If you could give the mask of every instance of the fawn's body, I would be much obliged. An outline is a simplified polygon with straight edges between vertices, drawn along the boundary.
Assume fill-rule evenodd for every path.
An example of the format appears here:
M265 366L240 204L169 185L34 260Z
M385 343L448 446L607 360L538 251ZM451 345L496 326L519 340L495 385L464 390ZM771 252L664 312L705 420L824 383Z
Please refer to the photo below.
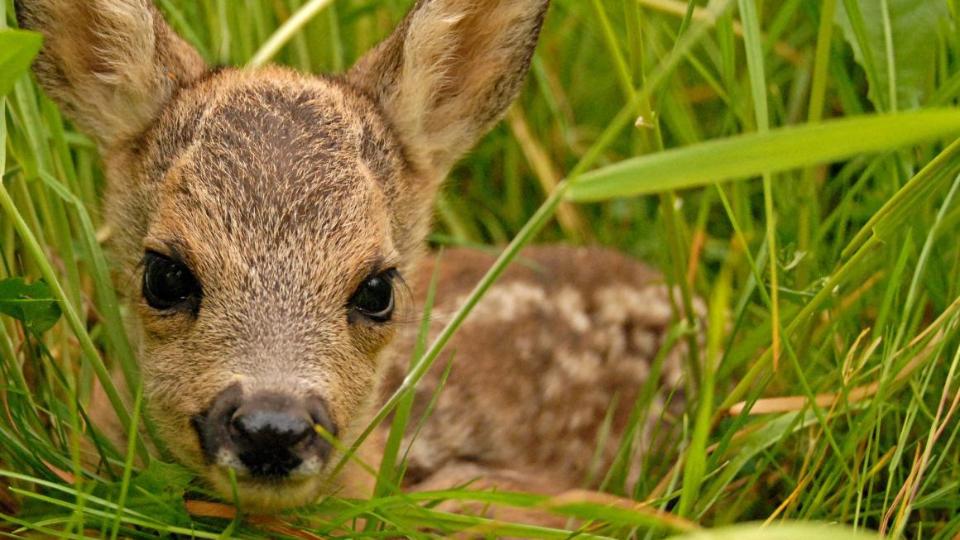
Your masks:
M335 453L318 428L352 443L383 396L398 383L410 361L420 303L399 292L403 280L422 298L433 261L421 262L436 190L454 162L498 120L521 88L547 7L548 0L419 0L398 30L343 77L319 78L280 69L209 71L194 50L173 34L148 0L17 0L20 22L45 34L46 44L35 69L39 80L78 125L100 142L108 173L107 211L114 230L120 289L130 307L148 407L170 452L229 496L228 470L236 471L241 502L265 510L304 504L343 485L363 486L365 478L328 478ZM644 266L608 251L546 248L531 251L490 292L448 350L456 356L450 378L410 452L410 485L444 487L479 477L496 486L551 491L581 486L595 454L608 463L633 401L661 344L670 316L666 290ZM493 259L457 250L442 257L433 330L460 304ZM423 414L447 361L444 357L419 390L413 418ZM611 443L597 453L597 433L613 403ZM670 359L663 375L671 384L680 376ZM382 432L365 449L375 461Z
M407 482L418 487L441 488L493 476L508 480L515 488L549 493L586 486L591 472L603 474L610 465L636 398L650 375L651 363L659 350L673 315L660 276L618 253L601 249L552 246L531 248L485 296L417 391L412 423L426 414L426 421L414 440L405 439L404 448L410 447ZM425 263L412 287L422 296L428 288L436 264L440 264L432 328L434 336L460 306L495 258L470 250L453 250ZM403 330L384 356L386 367L383 398L401 383L408 369L418 332L416 323ZM675 390L680 379L678 349L665 358L660 386ZM659 421L664 405L657 395L649 415L650 423ZM610 440L600 440L599 430L610 414ZM431 410L427 411L449 365L450 371Z

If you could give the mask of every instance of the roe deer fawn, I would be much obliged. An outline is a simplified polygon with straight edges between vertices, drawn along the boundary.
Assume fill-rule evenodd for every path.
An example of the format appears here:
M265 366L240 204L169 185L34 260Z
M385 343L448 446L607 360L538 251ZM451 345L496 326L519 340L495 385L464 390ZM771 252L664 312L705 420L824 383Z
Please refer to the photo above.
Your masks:
M418 0L395 32L342 76L312 76L277 67L252 70L208 68L198 54L171 30L149 0L16 0L20 24L43 33L46 42L34 68L39 82L79 127L98 141L107 171L106 210L114 232L111 244L138 354L148 408L169 451L230 498L229 470L236 472L241 503L264 512L304 504L337 490L360 494L368 485L349 467L340 478L329 477L337 452L315 429L319 425L349 446L369 420L372 411L401 382L415 341L420 301L437 264L440 276L432 330L436 332L491 263L492 257L466 250L447 251L441 262L424 255L434 197L451 166L498 121L523 85L549 0ZM656 273L621 255L601 249L546 247L527 250L522 256L533 264L515 266L492 288L451 344L457 356L445 387L411 449L406 488L444 487L476 478L482 485L547 492L580 487L595 454L609 464L632 407L671 321L668 292ZM439 365L417 391L414 416L425 410L445 367ZM663 372L663 385L675 387L680 373L673 350ZM611 442L596 453L598 431L609 413ZM375 463L386 426L362 450ZM403 279L414 294L398 294Z

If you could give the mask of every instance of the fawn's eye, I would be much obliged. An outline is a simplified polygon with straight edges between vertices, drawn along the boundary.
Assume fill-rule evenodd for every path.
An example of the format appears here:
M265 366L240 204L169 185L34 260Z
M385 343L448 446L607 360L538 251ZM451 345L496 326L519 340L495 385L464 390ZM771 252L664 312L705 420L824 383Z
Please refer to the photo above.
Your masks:
M352 296L349 302L349 307L368 319L380 323L386 323L391 319L395 306L393 281L396 275L396 270L388 270L367 279Z
M199 298L201 290L200 285L194 276L184 264L154 252L147 252L144 259L144 271L142 293L148 304L153 308L159 310L169 310L196 302Z

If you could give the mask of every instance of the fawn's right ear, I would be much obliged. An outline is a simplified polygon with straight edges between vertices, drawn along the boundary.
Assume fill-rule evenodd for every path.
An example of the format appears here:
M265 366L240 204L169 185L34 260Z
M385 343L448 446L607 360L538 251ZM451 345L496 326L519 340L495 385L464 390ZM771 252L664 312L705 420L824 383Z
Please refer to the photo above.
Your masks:
M41 32L46 41L33 68L42 86L62 106L69 117L82 129L108 147L132 139L147 129L177 89L201 76L207 68L198 53L171 30L150 0L16 0L15 5L19 21L23 27Z

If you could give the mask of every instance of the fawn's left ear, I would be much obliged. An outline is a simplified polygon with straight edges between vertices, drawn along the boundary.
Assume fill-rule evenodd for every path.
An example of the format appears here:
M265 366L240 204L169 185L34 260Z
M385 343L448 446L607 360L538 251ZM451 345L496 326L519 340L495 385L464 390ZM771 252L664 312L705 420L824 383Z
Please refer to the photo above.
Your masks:
M147 128L177 89L202 75L207 68L198 53L175 35L149 0L16 0L15 4L19 22L26 28L41 32L45 39L43 48L33 68L41 85L64 109L67 114L80 128L107 147L137 136Z
M418 0L399 28L382 44L359 61L347 76L349 81L370 93L380 104L402 140L408 155L415 164L442 175L498 121L519 92L534 52L549 0Z

